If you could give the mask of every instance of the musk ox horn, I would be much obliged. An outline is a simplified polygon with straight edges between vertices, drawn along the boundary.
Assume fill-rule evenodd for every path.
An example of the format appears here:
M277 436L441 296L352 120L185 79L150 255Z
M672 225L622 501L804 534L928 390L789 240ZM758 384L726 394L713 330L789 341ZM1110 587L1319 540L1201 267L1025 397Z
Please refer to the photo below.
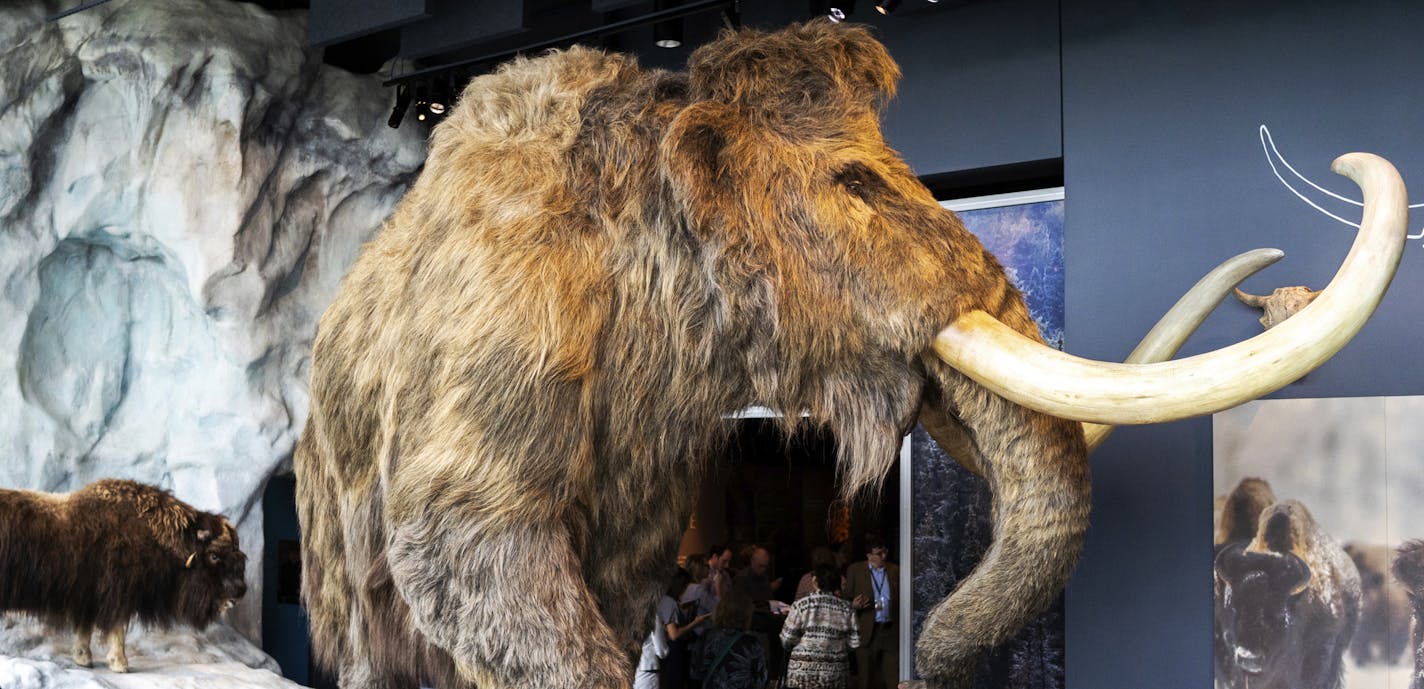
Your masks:
M1270 393L1310 372L1344 346L1358 331L1377 306L1397 269L1407 231L1407 194L1398 172L1387 160L1371 154L1353 153L1338 157L1331 169L1355 181L1365 193L1364 213L1356 241L1336 275L1314 302L1289 320L1248 340L1208 353L1181 360L1147 364L1118 364L1092 361L1065 354L1020 335L980 310L967 313L938 335L933 350L945 362L991 390L1026 407L1063 418L1112 425L1158 423L1214 413Z
M1278 249L1261 248L1242 253L1220 264L1201 279L1167 311L1123 362L1129 364L1155 363L1171 359L1190 336L1234 287L1248 277L1281 259L1285 254ZM1084 422L1083 427L1087 446L1090 452L1100 446L1113 431L1113 426Z

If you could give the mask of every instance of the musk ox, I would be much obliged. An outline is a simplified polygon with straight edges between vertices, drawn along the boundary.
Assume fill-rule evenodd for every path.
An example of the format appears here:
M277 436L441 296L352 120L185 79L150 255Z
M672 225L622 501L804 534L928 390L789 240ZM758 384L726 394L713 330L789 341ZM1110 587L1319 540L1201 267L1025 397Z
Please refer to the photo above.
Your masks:
M1216 648L1217 683L1227 689L1339 689L1342 681L1343 656L1357 625L1361 595L1359 576L1349 556L1314 520L1304 505L1292 499L1272 504L1261 513L1257 533L1251 541L1233 541L1221 549L1215 560L1215 615L1222 642Z
M1412 643L1414 658L1414 668L1411 678L1410 689L1424 689L1424 540L1411 540L1403 544L1397 549L1392 568L1393 575L1405 588L1411 604L1413 621Z
M1131 366L1084 362L1042 345L1024 303L998 264L953 214L943 209L880 135L879 108L893 93L900 70L865 28L815 22L774 32L730 31L694 52L685 73L641 69L630 57L577 48L512 63L472 81L431 137L426 167L406 198L356 262L319 326L312 362L311 412L295 456L307 602L317 662L337 669L342 687L412 687L423 678L443 687L625 689L700 482L731 431L723 416L756 403L781 411L785 424L821 424L838 439L838 472L847 496L875 490L894 461L901 436L919 419L958 459L987 479L995 498L995 542L973 574L930 614L917 646L918 671L932 687L968 686L980 651L1001 642L1056 598L1077 558L1089 510L1088 448L1080 422L1143 423L1213 412L1293 381L1348 341L1378 301L1404 245L1404 190L1391 166L1358 153L1336 163L1364 186L1370 204L1358 243L1325 295L1290 322L1225 350L1177 362Z
M1356 566L1360 576L1362 593L1360 621L1351 644L1350 654L1356 665L1363 666L1376 663L1391 664L1397 663L1408 644L1411 608L1407 591L1390 573L1395 551L1387 545L1375 544L1348 543L1343 547Z
M134 617L149 626L167 627L179 623L202 629L245 594L245 556L239 549L236 531L226 518L194 509L161 489L131 480L100 480L68 495L0 489L0 610L33 614L53 628L74 630L73 658L81 667L91 665L90 638L95 628L107 636L109 669L116 672L128 672L124 643L126 626Z

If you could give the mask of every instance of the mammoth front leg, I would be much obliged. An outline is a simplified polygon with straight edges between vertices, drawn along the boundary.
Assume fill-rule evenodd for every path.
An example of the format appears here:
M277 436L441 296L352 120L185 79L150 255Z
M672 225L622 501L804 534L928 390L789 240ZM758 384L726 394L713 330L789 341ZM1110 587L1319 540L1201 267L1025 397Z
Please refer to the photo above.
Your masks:
M437 498L401 502L414 507L406 514L395 516L388 549L389 563L396 587L409 606L415 625L426 638L451 656L460 674L481 689L627 689L631 682L632 665L600 613L582 577L581 562L565 527L552 517L539 518L521 510L499 510L469 497L457 500Z
M938 390L927 398L920 416L927 429L948 449L973 444L972 456L960 459L988 481L993 497L993 541L977 568L927 617L916 651L917 668L932 689L971 687L975 668L983 651L1007 641L1031 619L1046 610L1060 594L1079 556L1090 509L1089 465L1080 425L1027 410L1007 401L948 368L931 364Z

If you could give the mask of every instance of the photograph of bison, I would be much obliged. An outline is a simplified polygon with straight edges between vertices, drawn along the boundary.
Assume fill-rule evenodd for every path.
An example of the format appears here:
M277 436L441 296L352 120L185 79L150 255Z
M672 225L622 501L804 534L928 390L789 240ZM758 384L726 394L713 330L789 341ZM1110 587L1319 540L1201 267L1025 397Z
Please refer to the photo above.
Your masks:
M1413 625L1412 643L1413 667L1409 689L1424 689L1424 540L1415 539L1404 542L1397 550L1391 569L1394 578L1406 589L1409 600Z
M1219 687L1270 686L1268 678L1283 686L1307 686L1338 668L1339 683L1320 686L1354 689L1404 689L1411 686L1407 648L1412 607L1395 553L1401 543L1424 536L1424 474L1418 471L1418 450L1424 438L1416 420L1424 411L1424 396L1325 399L1285 399L1254 402L1214 415L1214 481L1219 494L1216 534L1216 676ZM1310 580L1297 589L1289 586L1295 569L1291 555L1304 562ZM1287 515L1292 525L1288 548L1279 528ZM1355 617L1349 636L1342 636L1350 614ZM1294 534L1317 534L1305 540Z
M124 646L127 627L132 619L159 629L183 624L200 629L212 623L246 593L245 562L233 524L220 515L199 511L159 488L130 480L104 479L67 494L0 489L0 612L17 612L37 617L52 629L73 632L73 662L87 668L92 662L90 639L96 630L105 636L109 670L127 673L129 665Z
M1362 592L1360 621L1351 644L1350 657L1356 666L1399 664L1409 643L1412 606L1409 601L1409 593L1393 572L1395 549L1383 544L1350 542L1343 547L1354 563L1360 575Z
M724 416L756 404L775 409L788 427L804 422L830 431L837 440L840 487L848 498L876 490L917 418L964 465L987 479L994 501L994 542L974 572L930 612L915 648L915 668L930 687L968 687L980 654L1012 634L1058 597L1080 553L1090 505L1085 423L1146 423L1210 413L1285 385L1331 356L1367 320L1397 265L1406 232L1404 187L1387 161L1364 154L1344 155L1335 166L1365 189L1366 209L1355 249L1316 302L1289 321L1241 344L1176 362L1127 366L1080 360L1043 345L1023 301L995 260L884 142L879 110L894 93L900 69L866 28L818 21L773 31L731 30L692 53L685 73L643 69L630 57L577 47L514 61L471 81L429 140L429 156L419 179L353 266L319 325L311 366L311 409L295 454L306 602L316 662L337 672L342 687L414 687L421 681L448 689L626 689L701 480L731 430Z
M1358 572L1342 548L1318 526L1303 503L1284 499L1266 507L1260 514L1257 531L1249 541L1232 541L1221 547L1215 559L1216 623L1218 631L1217 654L1218 684L1226 689L1339 689L1343 679L1343 658L1358 623L1361 593Z

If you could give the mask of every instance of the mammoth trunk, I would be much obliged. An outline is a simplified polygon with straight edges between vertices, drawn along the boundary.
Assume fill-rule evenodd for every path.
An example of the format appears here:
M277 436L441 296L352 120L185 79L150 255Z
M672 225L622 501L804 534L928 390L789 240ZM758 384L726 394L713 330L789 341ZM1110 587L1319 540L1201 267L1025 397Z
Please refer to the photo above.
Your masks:
M1090 507L1089 464L1080 425L1035 412L1013 404L936 361L928 362L931 382L920 417L928 431L958 461L988 480L993 496L993 542L977 567L927 618L916 649L917 670L932 687L966 687L972 684L975 667L983 651L1006 641L1035 616L1045 611L1062 591L1081 549Z

